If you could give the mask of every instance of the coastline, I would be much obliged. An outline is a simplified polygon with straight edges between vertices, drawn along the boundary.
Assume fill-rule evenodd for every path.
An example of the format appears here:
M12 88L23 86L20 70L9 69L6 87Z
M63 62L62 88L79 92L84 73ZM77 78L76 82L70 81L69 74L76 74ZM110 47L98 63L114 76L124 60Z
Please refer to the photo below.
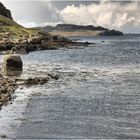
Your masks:
M63 47L68 48L72 46L74 47L75 46L85 46L85 47L89 45L94 45L94 43L86 42L80 42L74 41L62 36L56 35L52 35L48 40L48 36L46 35L42 35L44 36L40 36L33 38L28 38L21 40L23 41L17 42L4 42L0 43L0 55L7 54L28 54L29 52L45 50L58 49Z
M82 46L86 47L90 45L94 45L94 43L86 42L79 42L71 40L61 36L56 36L58 35L52 36L52 34L48 40L48 34L43 34L45 35L34 37L30 37L22 39L22 41L18 42L4 42L0 43L0 55L17 54L27 54L34 51L39 51L56 49L63 48L75 48ZM49 79L53 79L57 80L58 78L58 77L50 75L50 74L46 77L45 78L37 77L33 78L35 79L21 79L13 78L15 77L10 78L7 76L6 78L2 76L2 72L1 69L3 69L3 65L0 65L0 104L0 108L12 99L12 95L14 92L18 87L18 85L31 85L42 84L46 83Z
M13 80L6 78L0 78L0 88L1 86L0 91L0 110L2 106L12 99L12 96L11 96L17 88L17 86Z
M46 83L50 80L58 80L59 78L59 76L55 75L49 74L45 77L37 77L25 79L23 79L16 77L7 78L3 77L0 73L0 110L4 104L5 105L10 101L12 100L12 95L19 86L23 85L28 87L31 86L38 85L42 85Z

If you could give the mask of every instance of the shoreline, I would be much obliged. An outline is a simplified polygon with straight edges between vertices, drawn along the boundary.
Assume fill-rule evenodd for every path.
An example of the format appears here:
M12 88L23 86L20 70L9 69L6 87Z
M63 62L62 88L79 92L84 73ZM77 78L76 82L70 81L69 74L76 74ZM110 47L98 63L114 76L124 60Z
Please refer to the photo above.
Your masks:
M24 79L16 78L12 78L12 81L11 78L6 78L2 77L2 75L0 75L1 76L0 78L0 111L2 107L2 106L7 104L8 102L12 100L12 95L18 87L22 85L25 86L29 87L30 86L38 85L42 85L46 83L50 80L58 80L59 78L59 76L49 74L45 77L39 77Z
M52 38L48 40L46 36L40 36L42 37L32 38L30 42L26 42L26 40L24 40L20 43L16 43L10 42L0 43L0 55L17 54L27 54L31 52L38 51L49 50L63 48L67 48L67 49L80 47L82 46L86 47L90 45L94 45L96 43L84 42L77 42L66 38L61 36L52 36ZM10 100L12 99L12 96L11 96L18 87L18 85L30 85L34 84L35 85L39 84L43 84L47 82L49 78L57 80L58 78L59 77L53 76L50 73L46 78L36 77L33 79L17 79L19 80L12 78L4 78L1 74L2 73L1 70L3 67L3 65L0 65L0 109L4 105ZM28 39L30 39L29 37Z
M57 36L56 34L56 36L52 36L52 38L48 40L47 41L47 37L43 36L35 38L29 38L27 39L31 41L29 43L26 39L19 43L12 42L8 42L2 43L0 41L0 55L9 54L27 54L31 52L38 51L49 50L63 48L71 48L71 47L73 48L78 46L82 46L86 47L90 45L95 45L95 43L87 42L83 42L71 40L61 36Z
M0 108L1 110L2 106L6 104L6 103L12 99L12 96L11 96L17 88L17 86L14 81L7 78L2 78L4 77L0 78L0 88L1 86L0 91Z

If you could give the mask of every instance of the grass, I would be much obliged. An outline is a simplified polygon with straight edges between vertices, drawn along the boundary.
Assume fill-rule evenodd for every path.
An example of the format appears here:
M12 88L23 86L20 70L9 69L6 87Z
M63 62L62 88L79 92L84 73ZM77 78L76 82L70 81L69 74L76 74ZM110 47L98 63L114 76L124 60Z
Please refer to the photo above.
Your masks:
M21 35L35 35L39 33L39 30L35 29L29 29L25 28L22 26L18 24L14 21L8 18L1 15L0 16L0 38L2 38L4 33L5 33L7 32L10 36L11 37L19 38Z

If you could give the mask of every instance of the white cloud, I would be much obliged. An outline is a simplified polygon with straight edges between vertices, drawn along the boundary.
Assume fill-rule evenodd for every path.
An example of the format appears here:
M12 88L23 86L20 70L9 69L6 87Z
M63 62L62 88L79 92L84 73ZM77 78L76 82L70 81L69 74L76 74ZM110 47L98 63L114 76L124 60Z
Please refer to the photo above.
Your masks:
M97 26L103 26L111 29L115 29L124 30L129 27L131 31L131 28L134 28L134 32L136 27L137 30L139 26L140 28L140 11L139 4L135 2L124 4L123 4L120 2L103 2L99 4L84 5L81 5L77 7L73 5L70 5L65 8L61 11L60 12L60 17L61 17L63 22L67 23L76 24L87 24L85 25L91 24ZM140 29L139 30L140 32Z
M140 32L140 1L139 4L136 2L127 3L117 2L108 2L108 0L104 0L100 3L84 4L79 5L80 1L77 5L73 2L67 2L67 3L64 1L60 3L55 1L51 2L51 0L23 0L19 1L15 0L1 0L5 5L5 6L11 10L14 20L17 21L24 26L28 27L32 27L50 25L50 24L54 25L58 23L62 23L81 24L85 25L90 24L96 26L101 26L106 27L112 29L116 29L121 30L127 32ZM66 4L62 7L61 4ZM70 4L73 3L74 5Z
M29 22L25 20L21 20L16 22L19 23L21 25L22 25L27 28L39 27L50 26L48 25L54 26L58 24L62 24L62 22L47 22L39 23L33 22Z

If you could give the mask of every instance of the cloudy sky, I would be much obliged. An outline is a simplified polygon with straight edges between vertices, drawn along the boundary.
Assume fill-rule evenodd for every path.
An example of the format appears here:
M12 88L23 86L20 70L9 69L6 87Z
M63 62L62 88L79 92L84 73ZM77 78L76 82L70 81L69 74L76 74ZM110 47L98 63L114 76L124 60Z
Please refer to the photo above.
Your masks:
M64 23L77 24L88 25L90 24L96 26L100 26L107 27L107 28L120 30L128 33L131 32L136 33L140 32L140 2L136 1L131 1L129 0L129 2L123 1L109 2L108 0L94 1L59 1L32 0L1 0L5 6L11 10L13 18L19 23L27 27L43 26L48 25L54 25L58 23Z

